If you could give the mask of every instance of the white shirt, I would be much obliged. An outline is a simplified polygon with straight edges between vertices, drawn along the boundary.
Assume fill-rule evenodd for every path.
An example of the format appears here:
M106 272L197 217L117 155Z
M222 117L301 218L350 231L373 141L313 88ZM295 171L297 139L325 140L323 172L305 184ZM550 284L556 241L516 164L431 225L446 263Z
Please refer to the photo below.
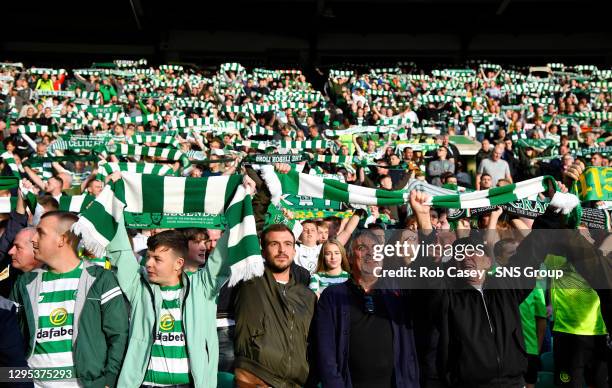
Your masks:
M474 138L476 137L476 127L473 123L469 123L467 126L467 136Z
M408 118L410 118L411 121L417 123L419 122L418 116L417 116L416 112L412 111L411 111L406 114Z
M294 258L294 262L298 265L308 270L311 274L315 273L318 261L319 254L322 246L323 245L319 244L313 247L308 247L304 245L300 244L296 244L296 254Z

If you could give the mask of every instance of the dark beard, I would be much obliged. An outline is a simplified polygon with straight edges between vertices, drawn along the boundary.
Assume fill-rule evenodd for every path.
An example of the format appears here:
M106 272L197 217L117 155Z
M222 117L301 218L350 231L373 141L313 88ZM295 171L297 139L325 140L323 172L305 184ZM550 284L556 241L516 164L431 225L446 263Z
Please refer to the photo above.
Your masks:
M291 263L284 267L280 267L271 262L266 260L265 265L269 268L271 272L276 273L281 273L287 270L291 265Z

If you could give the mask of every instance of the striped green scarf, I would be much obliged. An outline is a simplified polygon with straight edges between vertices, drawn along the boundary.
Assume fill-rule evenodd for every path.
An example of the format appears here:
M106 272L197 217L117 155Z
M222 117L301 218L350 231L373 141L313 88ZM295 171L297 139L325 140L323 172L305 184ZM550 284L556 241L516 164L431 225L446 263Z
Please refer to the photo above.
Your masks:
M67 195L62 195L59 200L59 210L72 212L79 213L86 209L87 205L95 200L95 197L89 194L85 194L81 195L77 195L73 196Z
M246 132L245 137L248 138L255 136L268 136L272 137L275 133L274 130L265 128L265 127L258 125L254 125L250 127L249 127Z
M340 182L333 180L305 174L294 171L284 174L276 174L283 194L291 194L339 201L356 205L372 205L385 206L402 205L408 202L410 192L406 190L391 191L364 187ZM531 197L549 189L546 183L551 182L556 186L555 178L544 176L505 186L463 194L439 195L434 195L429 204L435 207L461 209L495 206L512 202L521 199Z
M159 122L164 118L158 114L147 114L149 115L136 116L132 117L128 116L123 116L118 118L118 124L146 124L151 121L155 121Z
M96 256L103 257L106 248L119 230L119 224L124 222L123 210L138 213L191 213L195 212L224 215L228 223L226 231L229 235L228 246L228 256L231 261L231 271L230 286L241 280L262 275L264 270L251 200L242 183L242 176L237 175L202 178L191 178L148 175L124 172L121 180L107 185L97 198L82 213L80 219L73 227L75 233L82 236L84 246Z
M330 148L334 143L328 140L320 140L298 141L283 141L278 142L278 147L284 149L294 149L298 150L309 149L319 149L324 148L322 149Z
M198 127L215 124L216 119L212 117L204 117L206 118L188 119L183 118L177 119L172 119L168 124L168 128L177 128Z
M48 90L38 90L37 92L38 96L42 97L47 96L54 96L68 98L74 98L75 96L75 92L73 91L58 91L52 90L54 91Z
M355 125L346 129L340 130L334 130L326 129L324 133L327 136L332 137L336 137L353 134L366 133L387 133L392 129L386 126L365 126ZM383 125L388 125L386 124L380 124ZM391 125L396 125L394 124L388 124Z
M13 155L9 152L8 151L0 155L4 162L10 169L13 175L17 178L21 179L21 172L25 172L24 171L21 165L18 166L15 160Z
M175 148L180 148L180 145L178 141L175 137L171 135L153 134L137 134L126 139L128 144L156 143L167 144Z
M16 209L17 198L15 197L0 197L0 214L6 214Z
M328 140L299 141L263 141L261 142L248 140L242 141L235 141L235 146L240 147L247 147L261 150L265 150L270 147L276 148L296 150L315 149L323 149L332 147L334 143Z
M61 135L59 138L52 142L47 151L52 154L57 150L72 150L78 152L81 150L90 150L98 146L106 144L111 137L107 135Z
M44 132L49 133L52 127L48 126L31 123L27 125L19 125L18 128L19 133L24 134L33 134L42 133Z
M353 76L354 75L354 71L334 70L333 68L331 71L330 69L329 76L331 78L349 78Z
M177 72L178 71L183 71L183 66L177 65L161 65L160 64L159 69L165 72L169 71L170 70Z
M175 175L174 170L165 164L120 162L118 163L110 162L108 163L99 163L98 167L100 176L104 177L118 171L158 175L160 176L171 175Z
M448 103L453 102L454 98L452 96L444 95L419 95L418 97L418 101L422 103Z
M82 91L77 97L75 94L75 98L85 99L91 101L95 102L99 102L102 95L100 92L91 91L93 92ZM102 114L97 114L91 113L97 116L99 116Z
M45 74L46 73L50 75L58 75L65 74L67 70L63 69L42 68L32 68L28 70L30 74L41 75Z
M380 119L377 123L378 125L389 126L389 125L396 126L403 126L411 124L415 122L409 117L395 116L397 117L392 117L384 118Z
M184 167L189 165L189 161L186 157L180 150L160 147L151 147L128 144L119 144L115 146L108 146L105 151L101 152L101 156L109 153L122 156L136 156L140 157L144 156L164 158L170 160L180 160Z
M62 125L68 124L75 128L80 128L84 126L91 126L95 128L100 125L100 120L90 120L86 118L80 117L58 117L58 124L64 126ZM68 128L64 127L63 129L65 130Z

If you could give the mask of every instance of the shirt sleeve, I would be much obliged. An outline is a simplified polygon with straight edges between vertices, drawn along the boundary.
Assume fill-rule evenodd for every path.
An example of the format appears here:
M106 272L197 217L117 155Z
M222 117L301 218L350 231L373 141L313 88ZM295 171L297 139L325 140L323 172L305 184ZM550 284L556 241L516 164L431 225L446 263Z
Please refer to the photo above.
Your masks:
M320 288L319 276L317 274L313 274L310 279L309 288L314 292L318 292Z
M484 170L484 163L485 159L483 159L478 166L477 172L478 174L482 174Z
M545 300L544 291L542 288L536 287L533 292L534 292L533 302L534 304L534 314L536 317L547 318L547 312Z

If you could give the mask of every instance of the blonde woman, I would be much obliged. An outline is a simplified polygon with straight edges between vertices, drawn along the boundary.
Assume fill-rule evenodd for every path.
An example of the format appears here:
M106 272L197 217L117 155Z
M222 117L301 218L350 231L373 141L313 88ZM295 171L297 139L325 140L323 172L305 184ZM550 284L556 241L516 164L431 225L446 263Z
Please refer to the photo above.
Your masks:
M319 296L328 285L342 283L348 280L350 268L344 247L337 239L330 239L322 245L318 260L318 264L315 273L311 276L309 288Z

